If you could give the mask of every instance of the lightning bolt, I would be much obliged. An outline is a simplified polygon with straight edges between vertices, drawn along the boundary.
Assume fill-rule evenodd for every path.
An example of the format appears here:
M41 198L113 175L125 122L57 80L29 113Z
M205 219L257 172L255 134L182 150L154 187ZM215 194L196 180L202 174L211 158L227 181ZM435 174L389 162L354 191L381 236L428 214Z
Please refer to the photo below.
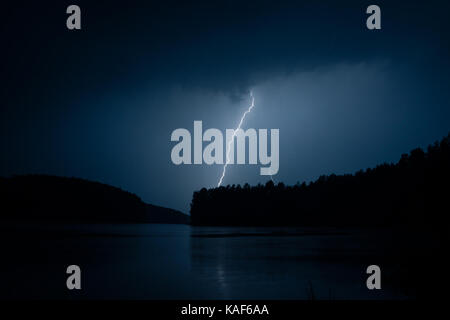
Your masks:
M254 97L252 91L250 91L251 104L250 105L248 109L243 114L237 127L233 132L233 134L231 138L228 142L227 151L226 162L224 165L222 174L217 186L218 187L220 187L225 176L227 167L230 162L230 157L231 145L233 142L238 130L241 129L244 120L248 113L252 112L251 111L254 107Z

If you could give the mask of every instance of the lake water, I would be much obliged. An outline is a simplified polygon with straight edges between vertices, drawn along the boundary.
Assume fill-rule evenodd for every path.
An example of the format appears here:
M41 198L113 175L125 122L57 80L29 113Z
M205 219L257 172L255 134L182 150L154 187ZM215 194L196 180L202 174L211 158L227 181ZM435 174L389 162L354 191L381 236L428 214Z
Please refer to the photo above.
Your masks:
M142 224L138 225L77 225L3 226L1 246L2 254L1 268L2 286L1 297L11 298L164 299L310 299L312 295L318 299L400 299L405 297L385 284L381 290L368 290L366 286L366 267L371 264L380 264L379 259L386 247L366 231L322 229L280 228L194 227L183 225ZM82 272L82 291L70 291L66 289L66 267L73 264L80 265Z

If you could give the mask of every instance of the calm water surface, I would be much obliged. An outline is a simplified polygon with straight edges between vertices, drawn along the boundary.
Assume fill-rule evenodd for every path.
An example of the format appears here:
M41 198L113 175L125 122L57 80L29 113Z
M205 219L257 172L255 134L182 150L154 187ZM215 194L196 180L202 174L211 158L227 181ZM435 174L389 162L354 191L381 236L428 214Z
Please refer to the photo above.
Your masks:
M96 225L20 226L20 232L9 226L8 232L2 232L2 273L3 285L1 296L12 298L72 298L167 299L310 299L312 294L319 299L381 299L404 298L392 288L386 287L379 291L369 291L365 284L367 277L365 271L368 265L375 264L385 246L368 233L349 230L284 228L200 227L176 225L141 224L137 225ZM70 264L80 265L82 272L82 290L78 292L66 290L66 268Z

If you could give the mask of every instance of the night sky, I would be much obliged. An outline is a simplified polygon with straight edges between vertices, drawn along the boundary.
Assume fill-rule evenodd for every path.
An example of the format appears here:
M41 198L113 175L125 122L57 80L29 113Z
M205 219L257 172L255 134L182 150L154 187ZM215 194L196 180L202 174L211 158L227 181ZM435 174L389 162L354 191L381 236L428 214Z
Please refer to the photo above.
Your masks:
M280 130L280 169L274 180L288 184L315 179L322 174L349 173L385 162L396 162L402 154L418 146L424 147L450 132L449 80L450 62L449 3L445 1L199 1L60 1L16 1L12 4L2 4L0 23L1 47L0 176L34 173L80 177L113 185L135 193L147 202L188 212L193 191L216 186L222 171L221 165L173 165L170 156L174 143L169 140L172 130L184 127L193 132L193 120L203 120L203 128L233 129L250 102L249 90L255 94L255 108L246 119L243 128L276 128ZM270 177L259 175L260 165L228 166L224 184L265 183ZM66 8L71 4L80 5L82 13L82 31L69 31L66 27ZM366 29L366 7L375 3L381 7L382 30Z

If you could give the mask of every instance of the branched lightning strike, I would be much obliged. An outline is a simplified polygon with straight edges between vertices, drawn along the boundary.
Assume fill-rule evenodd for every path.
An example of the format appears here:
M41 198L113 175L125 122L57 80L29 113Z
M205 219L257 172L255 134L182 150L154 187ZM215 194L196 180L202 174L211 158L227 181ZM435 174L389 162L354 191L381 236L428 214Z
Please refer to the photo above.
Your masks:
M226 169L230 161L230 156L231 146L233 142L238 130L240 129L247 114L250 113L254 106L254 97L252 91L250 91L251 103L250 107L243 114L237 127L233 132L233 134L230 140L228 143L226 153L227 151L226 161L225 166L224 164L222 175L218 183L217 187L220 187L226 173Z

